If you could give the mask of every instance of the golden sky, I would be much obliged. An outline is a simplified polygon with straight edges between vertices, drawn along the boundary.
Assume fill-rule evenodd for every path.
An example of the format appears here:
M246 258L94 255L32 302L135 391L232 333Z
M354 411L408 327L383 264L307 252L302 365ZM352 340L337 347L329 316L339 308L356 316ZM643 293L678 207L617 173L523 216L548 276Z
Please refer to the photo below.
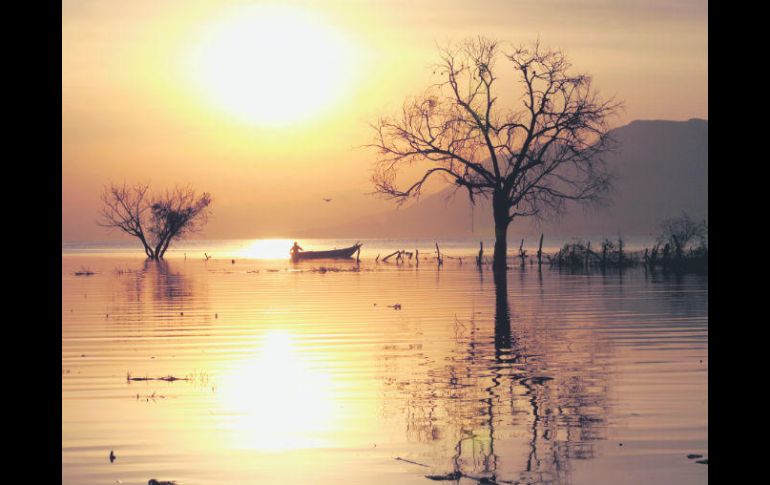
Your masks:
M360 146L371 141L370 121L397 110L405 97L421 93L433 79L431 65L437 61L437 46L478 34L517 44L540 38L543 44L564 49L577 71L589 72L602 95L618 97L627 107L617 125L636 119L671 119L708 118L707 0L463 0L196 1L190 0L62 0L62 236L65 241L110 239L96 224L99 190L107 181L146 181L159 188L187 182L214 195L213 214L204 237L290 237L296 228L339 224L346 218L389 208L391 204L363 195L373 189L368 181L374 153Z

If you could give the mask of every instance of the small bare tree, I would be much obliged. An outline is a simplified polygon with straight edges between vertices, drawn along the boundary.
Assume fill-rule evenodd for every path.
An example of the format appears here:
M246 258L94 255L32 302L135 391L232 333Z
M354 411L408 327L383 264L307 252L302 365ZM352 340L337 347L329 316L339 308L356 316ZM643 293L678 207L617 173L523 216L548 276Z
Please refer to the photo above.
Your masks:
M102 202L101 217L98 224L104 227L120 229L126 233L139 239L148 258L155 260L162 259L172 241L184 237L188 234L199 231L207 221L209 207L212 200L210 194L206 193L199 195L190 187L177 187L153 198L148 195L149 184L138 184L131 186L125 184L119 185L111 184L105 187L101 197Z
M399 117L382 117L372 126L376 131L375 141L369 146L377 149L380 156L375 165L373 180L377 192L402 202L413 196L417 197L426 182L434 175L442 176L459 188L465 188L473 204L475 196L492 197L495 229L494 269L506 268L507 230L514 217L525 216L541 217L564 213L566 200L600 203L610 184L610 174L601 156L611 148L607 119L621 107L616 101L600 99L592 87L590 75L569 73L571 66L561 52L541 47L539 41L528 47L518 47L503 55L517 75L523 90L518 94L522 108L506 111L498 107L495 68L501 52L497 41L479 38L464 42L459 48L444 48L437 70L443 78L441 82L430 87L423 96L406 100ZM419 177L410 184L401 187L397 180L399 173L421 161L427 164Z
M691 219L687 213L683 211L682 216L668 219L661 222L661 233L658 238L658 245L667 245L674 250L674 256L676 260L682 260L686 253L692 253L699 249L701 253L707 253L708 249L708 226L706 221L697 222ZM696 242L700 244L700 248L695 246Z

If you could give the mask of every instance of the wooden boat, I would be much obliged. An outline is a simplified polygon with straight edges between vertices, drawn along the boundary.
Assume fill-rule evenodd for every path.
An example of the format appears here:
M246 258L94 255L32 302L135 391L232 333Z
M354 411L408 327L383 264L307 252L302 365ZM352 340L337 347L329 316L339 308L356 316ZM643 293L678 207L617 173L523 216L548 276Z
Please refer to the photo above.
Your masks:
M339 249L320 251L299 251L291 253L291 259L296 262L296 261L310 259L343 259L350 258L359 250L363 243L358 242L350 247Z

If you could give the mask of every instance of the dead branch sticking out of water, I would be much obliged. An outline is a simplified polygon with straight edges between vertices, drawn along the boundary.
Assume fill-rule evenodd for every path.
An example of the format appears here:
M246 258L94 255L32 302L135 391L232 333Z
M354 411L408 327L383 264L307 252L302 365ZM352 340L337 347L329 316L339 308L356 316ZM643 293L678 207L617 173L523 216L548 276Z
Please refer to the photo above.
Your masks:
M436 247L437 259L437 263L439 267L443 265L443 257L442 257L438 243L436 241L435 245Z
M539 268L542 264L542 254L543 256L542 248L544 235L542 232L541 235L538 249L537 254L538 266Z
M400 250L398 251L396 251L384 257L382 261L385 263L389 260L388 259L392 257L393 256L398 255L400 254Z
M394 256L396 257L396 263L399 264L405 262L407 255L410 261L414 257L414 253L403 250L398 250L386 256L382 260L382 262L386 263L388 259ZM378 257L375 261L376 263L379 258L379 254Z

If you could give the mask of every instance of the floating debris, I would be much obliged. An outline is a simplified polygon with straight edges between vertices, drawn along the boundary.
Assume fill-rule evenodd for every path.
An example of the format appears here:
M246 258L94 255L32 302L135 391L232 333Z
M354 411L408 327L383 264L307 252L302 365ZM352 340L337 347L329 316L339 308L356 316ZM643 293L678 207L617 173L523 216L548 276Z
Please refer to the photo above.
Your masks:
M112 271L117 275L130 274L139 274L143 272L142 270L133 269L129 268L116 268Z
M401 310L402 308L401 304L397 304L399 303L392 305L388 305L389 308L392 308L396 310Z
M410 460L404 459L400 457L396 457L395 459L401 461L402 461L420 466L425 467L430 467L427 465L415 462Z
M81 269L80 270L75 272L74 275L77 276L90 276L95 274L94 272L87 268L81 267Z
M136 400L144 399L147 403L151 400L155 401L157 399L164 399L167 397L166 396L158 394L154 391L151 395L140 396L137 392L136 396Z
M164 377L157 378L159 379L158 380L168 381L185 380L189 380L189 378L179 378L172 376L168 376Z
M186 381L191 379L184 377L186 378L181 378L169 375L170 376L158 377L132 377L129 371L127 374L127 381L142 381L159 380L164 381L171 382L179 380L184 380Z
M176 485L178 484L174 481L159 481L155 479L151 479L148 481L148 485Z
M425 477L431 480L438 481L456 481L463 477L462 473L458 471L457 471L443 475L425 475Z
M700 454L689 454L688 453L687 458L693 460L691 459L701 458L704 456ZM706 458L707 459L703 459L695 461L695 463L702 464L708 464L708 459Z

